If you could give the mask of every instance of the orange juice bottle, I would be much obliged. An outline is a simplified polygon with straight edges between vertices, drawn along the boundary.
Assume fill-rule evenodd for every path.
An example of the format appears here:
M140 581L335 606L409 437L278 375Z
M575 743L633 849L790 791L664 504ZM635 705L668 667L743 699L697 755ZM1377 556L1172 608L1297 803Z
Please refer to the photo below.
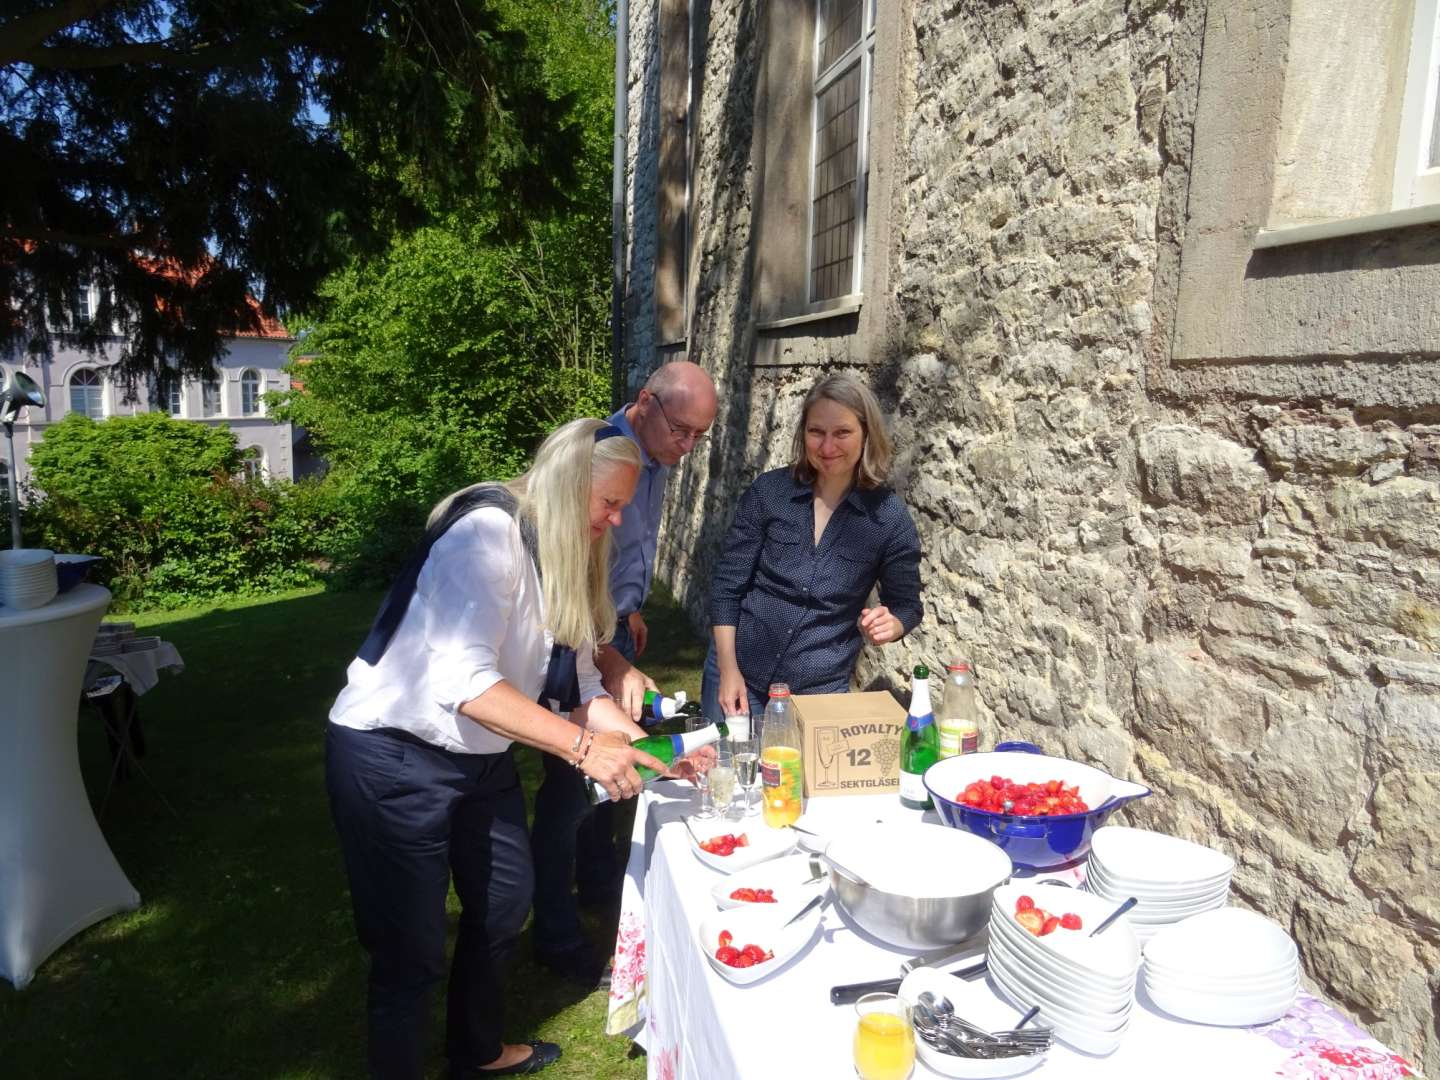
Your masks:
M768 826L778 828L793 824L803 812L803 773L800 735L788 686L777 682L769 687L769 699L763 719L760 760L763 819Z

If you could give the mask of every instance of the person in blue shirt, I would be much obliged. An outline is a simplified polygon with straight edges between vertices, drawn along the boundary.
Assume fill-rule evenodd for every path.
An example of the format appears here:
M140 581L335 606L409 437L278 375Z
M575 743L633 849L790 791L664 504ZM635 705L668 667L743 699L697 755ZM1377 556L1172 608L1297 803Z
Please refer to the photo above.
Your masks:
M704 369L689 361L674 361L656 369L634 400L608 419L638 445L642 462L633 499L612 531L613 542L609 582L618 617L613 640L596 651L595 660L605 687L632 720L640 720L644 693L656 685L634 664L645 653L649 632L642 610L652 586L665 487L671 469L690 451L704 444L719 407L714 383ZM594 986L601 980L605 965L584 935L572 882L578 884L580 902L600 906L616 898L621 872L614 844L614 803L591 809L576 773L558 756L543 754L544 780L536 794L531 839L535 871L533 942L536 959L550 970ZM568 702L544 702L562 712Z
M712 646L707 657L701 697L708 717L761 712L771 683L784 682L794 694L847 692L862 645L895 642L922 620L919 535L907 508L888 484L892 448L873 392L856 378L841 373L823 378L808 391L794 436L791 465L760 474L740 500L711 581ZM878 588L879 604L869 606L870 593Z

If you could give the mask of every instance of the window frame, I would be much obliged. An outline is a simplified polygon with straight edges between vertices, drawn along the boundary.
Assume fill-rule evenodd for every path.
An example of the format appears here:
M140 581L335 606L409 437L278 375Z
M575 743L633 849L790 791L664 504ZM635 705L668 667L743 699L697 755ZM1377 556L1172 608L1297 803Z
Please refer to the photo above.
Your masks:
M1416 0L1411 26L1410 44L1395 166L1393 208L1397 210L1440 203L1440 154L1437 150L1437 111L1440 95L1440 4L1435 0Z
M859 0L862 25L856 41L821 71L821 49L825 39L824 0L815 0L809 133L810 146L807 188L807 234L805 258L804 289L807 313L823 313L839 308L854 310L861 299L869 173L869 134L876 40L877 0ZM852 239L851 279L849 290L832 297L815 300L813 276L815 260L816 220L815 178L819 145L819 102L825 91L859 64L860 79L855 198L855 214L851 221Z
M201 392L201 418L206 419L225 416L224 401L224 387L223 382L220 378L208 379L200 380ZM210 393L212 386L214 389L213 400Z
M106 419L107 413L105 395L105 378L100 369L92 365L80 365L70 372L66 380L67 396L67 412L80 414L94 420ZM78 388L89 398L89 391L93 389L97 395L98 415L91 412L88 407L76 408L75 394ZM77 382L83 376L94 376L94 382Z
M265 382L258 369L247 367L241 373L239 378L240 392L240 417L264 417L263 395ZM247 392L250 392L250 407L247 409ZM249 391L249 387L253 382L253 391Z

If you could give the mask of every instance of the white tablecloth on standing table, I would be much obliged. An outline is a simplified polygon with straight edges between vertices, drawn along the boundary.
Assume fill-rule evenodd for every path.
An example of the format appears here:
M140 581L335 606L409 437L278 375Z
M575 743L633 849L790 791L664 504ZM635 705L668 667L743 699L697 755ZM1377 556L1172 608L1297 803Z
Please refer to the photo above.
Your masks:
M868 937L827 902L816 938L796 958L768 978L744 988L731 984L711 968L694 941L700 923L716 911L709 891L722 876L694 857L681 818L692 809L687 788L664 781L648 788L638 809L611 994L611 1031L625 1024L647 1051L648 1076L662 1080L712 1080L718 1078L849 1080L854 1007L829 1004L830 986L897 976L908 953ZM1305 993L1285 1018L1256 1028L1221 1028L1176 1021L1151 1006L1141 994L1121 1048L1107 1057L1093 1057L1057 1043L1044 1067L1031 1075L1059 1080L1124 1080L1129 1077L1246 1080L1253 1077L1378 1079L1411 1075L1391 1053L1323 1002ZM848 823L920 820L918 812L903 809L894 795L820 798L808 802L805 825L836 833ZM1369 1071L1361 1072L1340 1061L1374 1059ZM936 1075L917 1059L916 1080ZM764 828L755 818L745 828Z
M20 989L29 983L39 963L74 934L110 914L138 906L139 896L120 868L94 818L80 772L77 745L77 710L91 642L111 596L106 589L83 583L43 607L22 612L0 607L0 973Z
M136 695L143 695L158 685L160 671L183 672L185 665L175 646L167 641L160 641L155 647L133 651L125 651L90 657L90 673L88 677L93 678L97 668L108 668L121 675Z

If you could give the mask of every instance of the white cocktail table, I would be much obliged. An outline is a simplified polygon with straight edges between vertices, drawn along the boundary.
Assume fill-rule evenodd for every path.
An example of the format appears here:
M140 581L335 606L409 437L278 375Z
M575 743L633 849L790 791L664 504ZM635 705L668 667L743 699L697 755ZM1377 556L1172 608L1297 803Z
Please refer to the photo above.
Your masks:
M89 648L111 598L107 589L82 583L41 608L27 611L0 607L0 974L18 988L27 986L39 964L74 934L113 913L138 907L139 895L119 866L96 822L81 776L77 747L78 708Z

